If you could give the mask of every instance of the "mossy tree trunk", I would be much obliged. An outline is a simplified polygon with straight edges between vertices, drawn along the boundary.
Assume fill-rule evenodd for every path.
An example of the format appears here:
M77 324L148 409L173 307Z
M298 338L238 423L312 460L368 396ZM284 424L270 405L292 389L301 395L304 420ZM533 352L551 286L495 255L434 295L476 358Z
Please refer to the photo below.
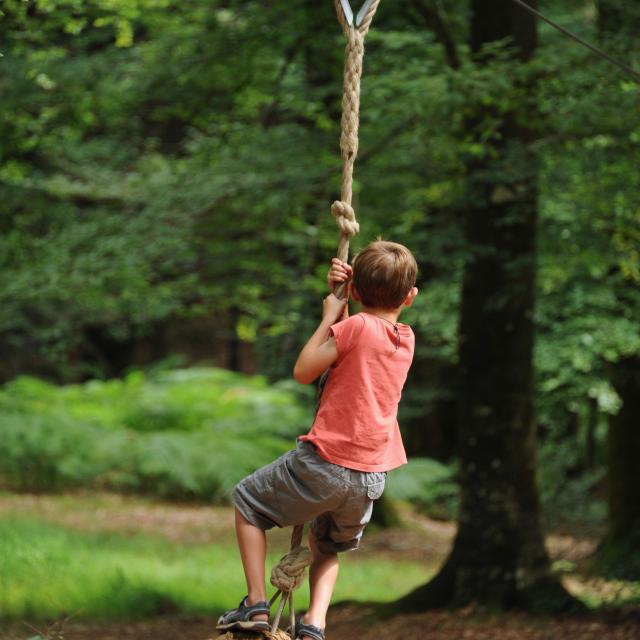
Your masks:
M493 606L556 609L565 607L573 602L551 573L540 524L533 411L533 310L534 306L537 208L537 161L530 144L535 134L526 126L536 118L535 86L514 82L506 108L489 99L479 99L467 127L474 143L486 145L481 159L468 162L470 197L465 221L469 255L465 266L459 336L460 379L458 440L461 474L461 502L458 531L452 552L436 577L400 601L400 609L409 610L475 601ZM510 39L511 58L515 61L528 61L536 48L536 22L509 0L472 0L471 47L480 66L492 63L492 55L484 53L487 44ZM480 138L487 133L486 122L498 118L501 122L488 142Z

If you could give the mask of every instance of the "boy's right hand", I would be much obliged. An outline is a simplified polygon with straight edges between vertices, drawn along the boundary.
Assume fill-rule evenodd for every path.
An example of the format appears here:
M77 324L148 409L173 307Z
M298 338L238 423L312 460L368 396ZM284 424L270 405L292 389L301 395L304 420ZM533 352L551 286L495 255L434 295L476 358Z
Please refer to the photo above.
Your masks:
M352 267L347 263L342 261L337 258L333 258L331 266L327 276L328 287L333 290L336 286L350 281L352 276Z

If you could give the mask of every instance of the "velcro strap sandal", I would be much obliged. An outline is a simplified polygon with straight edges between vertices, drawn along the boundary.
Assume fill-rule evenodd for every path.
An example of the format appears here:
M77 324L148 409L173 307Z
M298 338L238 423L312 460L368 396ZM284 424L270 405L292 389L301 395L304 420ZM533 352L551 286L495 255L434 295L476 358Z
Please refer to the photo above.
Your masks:
M297 619L295 626L295 633L291 634L291 626L286 632L291 636L292 640L305 640L305 637L314 640L325 640L325 633L323 629L313 625L303 623L301 619Z
M259 602L253 605L247 605L247 595L242 600L237 608L225 612L217 621L216 629L221 631L232 630L238 630L264 632L268 632L270 628L268 621L250 619L257 614L265 614L269 615L270 609L266 601Z

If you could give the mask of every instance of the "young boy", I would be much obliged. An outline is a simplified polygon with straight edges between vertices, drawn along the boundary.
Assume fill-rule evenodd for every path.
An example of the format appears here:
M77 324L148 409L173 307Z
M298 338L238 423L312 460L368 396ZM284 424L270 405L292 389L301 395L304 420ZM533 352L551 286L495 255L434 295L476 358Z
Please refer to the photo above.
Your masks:
M324 300L322 321L302 350L294 367L294 378L301 383L311 383L330 367L317 414L309 433L298 438L296 448L242 480L234 489L236 533L249 593L238 606L220 617L217 628L267 631L269 610L266 600L265 579L266 529L310 522L309 543L314 559L310 569L310 607L292 631L294 640L324 640L325 619L338 573L338 553L356 549L365 526L370 520L373 502L382 495L388 471L407 462L397 421L397 408L414 352L414 334L409 326L397 322L400 312L416 298L417 264L411 252L403 245L376 240L355 257L352 267L334 258L328 277L330 286L347 282L350 296L361 305L361 312L347 318L346 301L330 295Z

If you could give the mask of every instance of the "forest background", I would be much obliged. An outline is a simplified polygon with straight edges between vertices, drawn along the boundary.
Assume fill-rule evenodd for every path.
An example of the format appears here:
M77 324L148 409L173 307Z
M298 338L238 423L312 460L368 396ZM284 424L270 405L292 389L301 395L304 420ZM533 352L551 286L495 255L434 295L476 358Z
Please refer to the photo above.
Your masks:
M340 160L338 148L344 41L331 2L272 2L189 0L4 0L0 6L0 365L1 397L0 480L5 491L55 491L87 487L153 495L174 500L228 502L229 482L280 452L307 426L314 398L289 380L297 353L319 318L327 268L338 238L328 205L339 196ZM437 580L400 601L408 608L452 601L539 605L541 589L531 589L515 576L543 574L558 609L572 605L538 541L524 531L587 533L596 540L591 569L620 582L625 604L640 600L640 430L640 202L637 175L640 128L639 83L535 19L510 0L476 0L466 3L413 0L403 3L383 2L366 41L359 152L353 185L361 233L352 240L353 251L379 236L409 245L420 263L419 297L402 318L417 332L416 358L403 396L400 420L407 451L416 461L379 509L379 524L392 524L403 499L432 517L466 521ZM640 10L633 0L547 0L538 8L631 65L640 66ZM468 553L484 556L481 568Z

